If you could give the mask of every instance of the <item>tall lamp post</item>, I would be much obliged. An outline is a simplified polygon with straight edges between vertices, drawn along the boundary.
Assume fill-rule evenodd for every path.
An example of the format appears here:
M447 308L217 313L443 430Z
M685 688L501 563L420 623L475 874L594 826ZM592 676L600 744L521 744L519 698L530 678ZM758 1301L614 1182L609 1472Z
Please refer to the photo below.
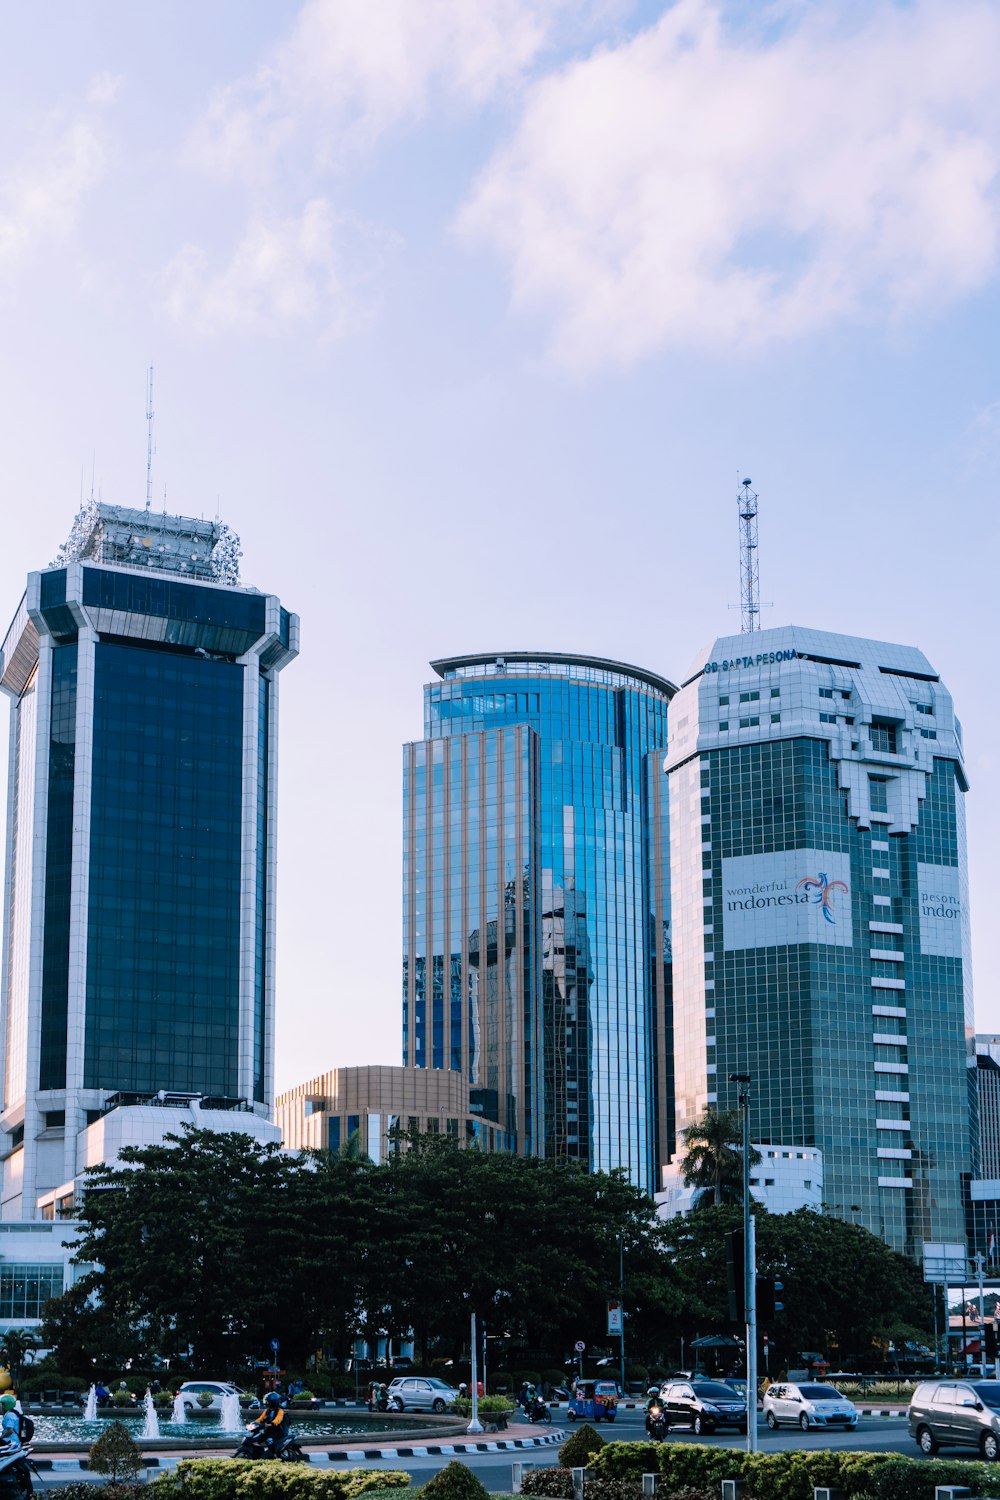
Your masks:
M738 1100L742 1115L743 1226L744 1248L744 1297L746 1322L747 1406L747 1452L756 1452L758 1448L757 1419L757 1363L755 1222L751 1210L750 1179L750 1074L729 1074L729 1080L740 1085Z

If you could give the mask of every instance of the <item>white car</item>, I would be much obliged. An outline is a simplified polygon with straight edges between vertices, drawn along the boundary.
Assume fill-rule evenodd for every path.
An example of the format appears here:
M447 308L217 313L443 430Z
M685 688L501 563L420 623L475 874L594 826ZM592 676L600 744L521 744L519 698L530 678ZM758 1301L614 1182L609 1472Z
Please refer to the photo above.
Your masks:
M841 1395L833 1386L817 1383L790 1384L776 1383L768 1387L763 1399L763 1410L768 1427L773 1430L783 1423L796 1425L803 1431L816 1427L842 1426L846 1429L856 1427L858 1419L857 1409L851 1401Z
M187 1409L192 1410L221 1411L223 1395L239 1395L239 1388L227 1382L198 1381L182 1383L179 1392ZM200 1403L198 1398L203 1392L213 1397L211 1403Z
M395 1397L400 1404L397 1409L415 1411L430 1411L440 1414L453 1407L459 1395L458 1391L441 1380L434 1377L406 1376L394 1379L389 1383L388 1390L390 1398Z

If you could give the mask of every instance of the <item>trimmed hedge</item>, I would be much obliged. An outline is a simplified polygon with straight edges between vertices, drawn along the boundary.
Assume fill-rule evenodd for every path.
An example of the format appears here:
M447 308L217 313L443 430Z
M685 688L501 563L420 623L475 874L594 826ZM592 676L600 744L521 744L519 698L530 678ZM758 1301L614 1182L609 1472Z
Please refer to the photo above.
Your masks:
M418 1492L418 1500L488 1500L488 1492L478 1476L466 1465L457 1460L453 1460L435 1474Z
M556 1466L527 1470L522 1477L521 1493L525 1495L549 1497L549 1500L573 1500L572 1470Z
M182 1460L174 1470L157 1476L144 1490L151 1500L351 1500L370 1491L407 1488L411 1482L409 1474L397 1471L355 1469L345 1472L313 1469L298 1463L271 1463L226 1458Z
M1000 1465L960 1459L934 1460L912 1459L889 1453L831 1450L747 1454L739 1450L695 1445L614 1442L606 1444L590 1461L587 1476L626 1484L639 1484L643 1473L660 1472L671 1495L686 1488L711 1490L717 1496L722 1478L742 1478L754 1500L812 1500L814 1487L826 1486L842 1490L852 1500L933 1500L936 1486L950 1484L967 1486L974 1495L1000 1499ZM593 1485L594 1500L600 1500Z
M638 1446L629 1444L607 1445L602 1437L590 1423L584 1423L560 1446L559 1455L560 1464L567 1469L588 1466L599 1452L607 1446ZM601 1477L618 1477L601 1471ZM635 1471L630 1469L627 1477L632 1477ZM640 1469L639 1473L646 1472Z

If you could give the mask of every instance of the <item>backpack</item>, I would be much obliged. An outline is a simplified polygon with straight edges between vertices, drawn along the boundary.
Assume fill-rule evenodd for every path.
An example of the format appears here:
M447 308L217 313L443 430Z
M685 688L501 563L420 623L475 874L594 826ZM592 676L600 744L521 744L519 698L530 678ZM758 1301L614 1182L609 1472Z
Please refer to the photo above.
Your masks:
M30 1442L34 1438L35 1426L33 1419L22 1412L17 1413L19 1421L19 1437L22 1442Z

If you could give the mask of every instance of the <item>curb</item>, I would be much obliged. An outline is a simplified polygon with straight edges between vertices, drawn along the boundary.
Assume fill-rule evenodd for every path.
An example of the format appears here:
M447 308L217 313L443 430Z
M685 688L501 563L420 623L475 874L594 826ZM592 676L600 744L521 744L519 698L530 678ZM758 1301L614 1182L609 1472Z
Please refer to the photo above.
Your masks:
M379 1448L331 1450L323 1454L309 1452L306 1456L310 1463L323 1456L332 1461L357 1461L386 1458L405 1458L473 1453L490 1453L528 1449L561 1444L566 1438L565 1432L557 1430L543 1436L528 1438L499 1439L492 1441L443 1443ZM87 1472L89 1468L88 1459L31 1458L38 1471L65 1473ZM149 1469L167 1467L179 1461L178 1457L151 1457L143 1457L143 1468Z

